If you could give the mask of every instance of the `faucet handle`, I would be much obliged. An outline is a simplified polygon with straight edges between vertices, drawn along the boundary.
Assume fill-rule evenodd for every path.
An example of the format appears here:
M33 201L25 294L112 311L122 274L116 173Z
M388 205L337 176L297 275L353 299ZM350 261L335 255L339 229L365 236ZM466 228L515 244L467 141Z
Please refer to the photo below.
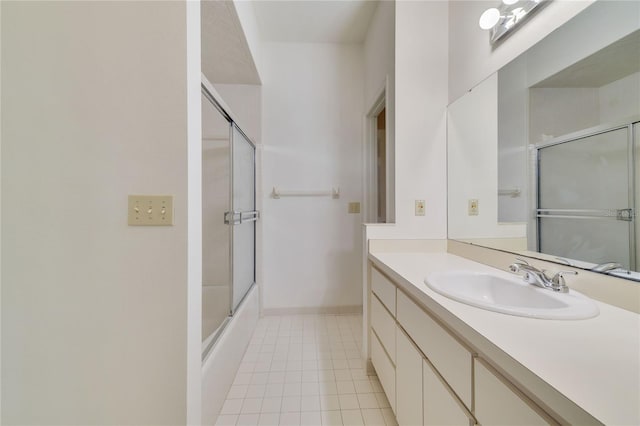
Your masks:
M551 281L553 285L553 290L563 292L568 292L568 288L565 282L564 277L566 275L578 275L578 271L559 271L552 277Z
M527 260L524 259L520 257L517 257L515 258L517 262L515 263L520 263L525 265L529 265L530 267L530 265Z

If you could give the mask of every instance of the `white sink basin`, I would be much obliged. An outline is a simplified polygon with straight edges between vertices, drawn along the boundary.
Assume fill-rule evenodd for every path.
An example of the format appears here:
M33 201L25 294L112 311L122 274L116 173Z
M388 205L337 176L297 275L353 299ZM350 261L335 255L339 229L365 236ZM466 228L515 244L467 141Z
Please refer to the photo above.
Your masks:
M519 277L504 277L487 273L482 273L470 271L452 271L431 274L425 278L425 283L433 290L449 298L466 304L484 309L511 315L544 319L574 320L591 318L599 315L599 308L592 300L581 294L572 290L567 293L560 293L534 286L525 282Z

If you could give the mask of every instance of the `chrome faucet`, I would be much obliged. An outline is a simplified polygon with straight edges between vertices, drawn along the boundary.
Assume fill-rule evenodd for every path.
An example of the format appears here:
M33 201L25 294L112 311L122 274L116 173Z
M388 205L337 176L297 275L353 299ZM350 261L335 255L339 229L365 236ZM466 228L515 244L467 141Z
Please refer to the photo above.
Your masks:
M514 273L523 273L523 279L530 284L543 288L558 292L567 293L569 289L564 279L564 275L569 274L577 275L577 271L562 271L558 272L550 278L545 270L541 270L531 265L525 260L517 257L515 262L509 266L509 270Z
M594 266L591 270L591 271L598 272L602 272L606 273L615 269L623 268L621 264L616 262L607 262Z

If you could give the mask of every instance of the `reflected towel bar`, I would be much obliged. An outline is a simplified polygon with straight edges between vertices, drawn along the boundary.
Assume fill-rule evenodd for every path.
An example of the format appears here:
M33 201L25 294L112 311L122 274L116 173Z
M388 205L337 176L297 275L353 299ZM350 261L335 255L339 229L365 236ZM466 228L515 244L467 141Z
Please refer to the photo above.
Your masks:
M335 199L339 198L340 194L339 188L333 188L330 190L311 190L307 191L297 190L281 190L274 186L271 195L272 198L277 199L284 197L316 197L329 196Z
M509 196L513 198L518 197L520 196L521 192L522 191L518 188L513 188L515 189L498 189L498 196Z

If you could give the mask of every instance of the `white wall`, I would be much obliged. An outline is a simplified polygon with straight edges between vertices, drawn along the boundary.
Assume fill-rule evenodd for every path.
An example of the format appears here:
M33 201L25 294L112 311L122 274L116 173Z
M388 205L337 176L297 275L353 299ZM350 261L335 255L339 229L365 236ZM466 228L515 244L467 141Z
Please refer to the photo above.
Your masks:
M2 181L2 120L2 102L0 101L0 242L2 241L2 199L1 195ZM0 243L0 305L1 307L2 281L2 244ZM2 100L2 49L0 45L0 100ZM1 332L2 328L1 315L0 316L0 366L2 365L2 345ZM0 384L0 424L2 417L2 387ZM0 36L2 33L2 6L0 3ZM2 383L2 369L0 368L0 383Z
M479 28L478 20L483 11L490 7L495 7L497 1L491 0L455 0L449 2L449 76L449 99L451 103L491 74L502 67L591 4L594 0L556 0L548 4L525 24L503 41L494 47L490 45L488 32Z
M364 52L365 109L373 105L380 90L384 88L388 76L391 81L391 90L394 86L395 60L395 1L381 1L378 5L368 29L363 46ZM388 97L388 102L393 102L395 98L391 92Z
M537 144L547 140L573 132L589 128L600 124L599 117L599 94L597 88L531 88L529 92L529 134L528 143Z
M395 222L395 1L384 1L379 2L367 32L364 43L364 97L365 101L363 113L367 114L375 104L380 93L385 89L387 138L386 143L387 172L386 176L387 194L387 222ZM367 195L373 198L373 193ZM366 175L370 172L365 170ZM365 143L371 142L367 139Z
M447 27L448 5L447 1L421 2L397 1L396 6L396 206L396 221L399 232L416 239L431 239L446 238L446 107L447 103L448 59ZM426 200L426 216L414 216L414 203L416 199Z
M352 306L361 304L361 272L359 266L361 245L360 232L361 214L347 214L348 201L362 201L361 173L363 90L363 58L361 45L278 43L264 43L263 48L263 174L263 213L261 217L265 244L263 275L263 309ZM340 198L320 197L297 197L273 199L268 196L273 186L286 190L327 190L335 186L340 186Z
M499 224L497 220L498 216L498 151L498 75L494 74L467 94L450 105L448 118L448 172L449 176L448 195L448 226L449 238L456 239L503 237L524 237L526 225L522 224ZM468 215L468 203L470 199L478 199L479 214L475 216Z
M187 236L187 23L185 2L27 2L3 2L2 7L2 340L2 421L7 424L28 423L51 424L184 424L187 420L187 387L194 384L187 376ZM127 194L174 194L175 227L127 227Z
M528 190L528 167L527 156L528 114L529 109L528 96L528 90L526 86L526 62L515 60L500 70L498 74L498 135L498 189L517 189L521 191L518 197L502 196L498 198L498 222L526 222L528 218L527 210Z
M443 0L426 2L402 1L395 2L395 130L396 180L395 184L396 224L367 225L366 239L433 239L446 238L447 215L446 202L446 117L448 74L448 2ZM426 200L426 216L415 216L414 206L415 200Z
M187 159L187 304L186 374L186 424L197 425L201 424L202 412L201 334L202 326L202 133L201 86L202 81L201 8L199 2L186 2L186 55L187 147L186 151Z
M640 115L640 72L636 72L599 88L599 101L600 123L609 123L627 117Z

